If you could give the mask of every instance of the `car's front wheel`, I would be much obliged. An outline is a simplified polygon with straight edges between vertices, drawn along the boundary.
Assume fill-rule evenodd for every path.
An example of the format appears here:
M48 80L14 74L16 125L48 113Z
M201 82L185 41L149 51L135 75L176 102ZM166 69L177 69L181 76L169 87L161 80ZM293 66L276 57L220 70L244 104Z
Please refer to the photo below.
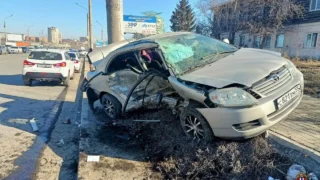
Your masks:
M113 96L108 94L104 94L101 98L101 104L103 105L104 111L107 116L112 119L115 119L120 116L121 112L121 103Z
M194 108L196 107L188 106L183 110L181 115L180 118L180 122L182 129L184 132L188 137L198 141L202 141L209 142L214 140L214 135L210 126L206 119Z

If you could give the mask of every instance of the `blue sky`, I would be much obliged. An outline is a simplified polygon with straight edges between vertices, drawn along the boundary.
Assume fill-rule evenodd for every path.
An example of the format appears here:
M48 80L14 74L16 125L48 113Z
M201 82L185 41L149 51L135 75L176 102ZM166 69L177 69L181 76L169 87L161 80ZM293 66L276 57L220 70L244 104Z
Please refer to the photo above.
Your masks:
M25 26L35 25L30 28L30 35L37 36L44 30L45 35L47 32L47 27L53 26L58 28L62 32L63 38L73 38L78 39L78 37L86 35L86 11L75 4L76 2L85 7L87 7L87 0L0 0L0 31L3 31L3 19L13 14L13 17L6 20L7 28L7 32L22 33L27 34L27 29ZM150 11L163 12L162 16L164 17L166 31L170 30L170 17L179 0L123 0L124 8L124 14L129 15L141 15L141 12ZM93 16L93 26L94 36L100 39L101 26L95 21L99 21L104 27L104 36L107 37L106 26L106 15L105 0L92 0ZM194 6L197 0L189 0L191 5Z

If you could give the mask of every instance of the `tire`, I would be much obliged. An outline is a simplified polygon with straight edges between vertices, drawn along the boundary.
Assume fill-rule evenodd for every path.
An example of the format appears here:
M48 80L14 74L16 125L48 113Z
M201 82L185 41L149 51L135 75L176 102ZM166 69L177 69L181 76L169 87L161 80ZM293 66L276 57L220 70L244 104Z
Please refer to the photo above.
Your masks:
M180 117L180 124L183 131L186 135L188 138L200 141L210 142L214 140L215 138L211 128L209 124L205 118L193 107L189 105L189 106L184 109Z
M122 105L121 104L114 96L108 94L104 94L101 98L100 100L102 105L103 105L105 114L109 117L109 118L114 119L118 118L121 114Z
M68 78L67 76L66 80L63 81L63 85L65 86L69 86L70 76L70 71L68 74Z
M27 86L31 86L32 85L32 81L30 80L22 80L24 81L24 85Z

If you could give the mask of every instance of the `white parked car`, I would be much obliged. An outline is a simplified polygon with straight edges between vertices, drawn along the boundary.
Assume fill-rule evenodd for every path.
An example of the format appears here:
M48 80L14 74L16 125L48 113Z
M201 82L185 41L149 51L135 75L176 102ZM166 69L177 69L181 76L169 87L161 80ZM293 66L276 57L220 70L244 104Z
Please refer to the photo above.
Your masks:
M70 79L73 79L74 75L74 63L71 59L69 55L66 50L50 49L38 49L31 51L24 63L22 75L23 75L23 80L25 85L31 85L33 80L48 81L58 81L63 82L64 86L68 86Z
M12 48L11 46L9 50L10 54L17 54L22 53L22 49L23 48L19 47L12 46Z
M69 55L71 59L74 63L74 68L76 73L77 71L77 73L80 72L81 62L81 58L80 58L78 53L76 52L68 52Z

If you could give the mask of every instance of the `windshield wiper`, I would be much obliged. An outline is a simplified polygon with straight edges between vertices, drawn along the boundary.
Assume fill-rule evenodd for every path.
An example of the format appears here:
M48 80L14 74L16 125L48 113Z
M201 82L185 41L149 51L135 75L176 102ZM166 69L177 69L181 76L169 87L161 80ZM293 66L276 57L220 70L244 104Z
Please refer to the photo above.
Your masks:
M238 50L235 50L231 51L226 51L218 53L219 54L224 54L233 53L237 51Z

